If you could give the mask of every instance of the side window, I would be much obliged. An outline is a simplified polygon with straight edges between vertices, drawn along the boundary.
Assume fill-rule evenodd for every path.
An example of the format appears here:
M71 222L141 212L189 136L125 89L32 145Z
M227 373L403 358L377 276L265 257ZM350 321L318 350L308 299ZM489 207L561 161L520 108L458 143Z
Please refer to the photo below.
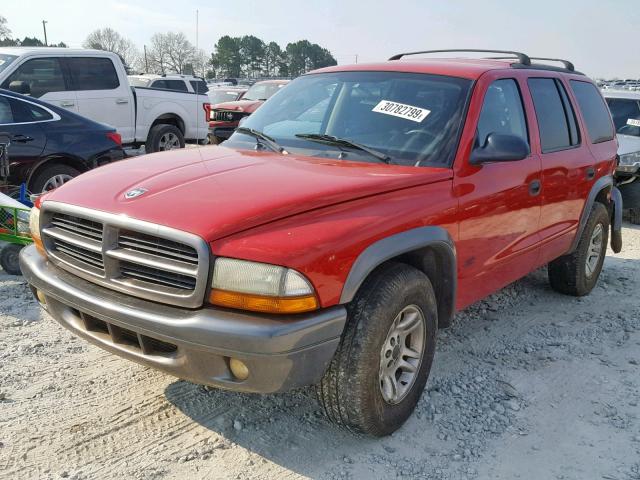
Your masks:
M571 80L570 84L584 118L592 143L598 143L608 141L613 139L614 133L611 123L609 111L601 95L593 84L586 82Z
M204 94L208 92L208 88L206 82L199 80L191 80L190 83L194 91L195 92L199 94Z
M0 95L0 125L12 124L14 121L13 112L8 98Z
M16 71L9 76L2 85L2 88L8 89L38 98L49 92L57 92L67 90L64 77L60 63L58 58L37 58L28 60L17 68Z
M570 124L575 124L575 118L570 104L565 104L562 97L566 98L566 94L561 84L552 78L529 78L528 83L534 105L539 129L542 152L548 153L566 149L578 144L577 127L571 127ZM576 137L572 138L574 130Z
M477 144L483 147L490 133L509 134L519 136L528 142L527 125L521 96L516 81L512 79L504 79L493 82L487 89L477 128Z
M118 88L120 84L117 73L112 61L108 58L82 57L73 57L67 59L68 64L73 84L73 89L78 91L95 90L110 90Z
M25 102L21 102L25 109L31 116L31 121L43 121L50 120L54 117L46 110L33 104Z
M165 80L155 80L150 86L150 88L163 89L168 89L168 87Z

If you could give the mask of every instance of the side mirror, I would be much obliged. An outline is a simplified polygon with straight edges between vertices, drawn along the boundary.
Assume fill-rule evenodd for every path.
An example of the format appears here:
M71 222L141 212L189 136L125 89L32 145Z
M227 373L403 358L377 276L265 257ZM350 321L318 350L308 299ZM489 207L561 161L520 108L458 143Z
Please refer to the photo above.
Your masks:
M9 90L15 93L26 95L30 95L31 93L30 86L27 82L23 81L17 81L15 80L10 82L9 86Z
M474 165L491 162L500 162L517 161L525 159L530 153L529 145L524 139L516 135L492 133L489 134L485 143L482 147L475 148L470 155L470 163Z

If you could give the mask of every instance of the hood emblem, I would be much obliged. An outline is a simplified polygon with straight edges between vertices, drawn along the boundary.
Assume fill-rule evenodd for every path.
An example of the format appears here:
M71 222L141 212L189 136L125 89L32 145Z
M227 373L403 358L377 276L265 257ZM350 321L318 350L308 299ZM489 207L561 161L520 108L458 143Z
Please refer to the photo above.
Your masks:
M149 191L145 188L140 187L142 188L137 188L127 191L124 195L126 199L132 199L138 197Z

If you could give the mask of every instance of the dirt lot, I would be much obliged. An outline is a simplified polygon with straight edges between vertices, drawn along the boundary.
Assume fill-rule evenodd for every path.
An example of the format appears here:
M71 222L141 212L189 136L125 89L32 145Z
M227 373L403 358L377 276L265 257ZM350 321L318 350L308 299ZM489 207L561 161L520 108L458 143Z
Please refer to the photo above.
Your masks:
M626 225L624 253L608 257L600 283L588 298L578 299L561 296L548 289L545 270L537 272L459 314L454 326L440 335L434 370L416 413L398 433L381 440L356 437L337 429L323 418L310 390L274 396L241 395L206 389L120 359L75 338L46 315L40 313L21 277L0 276L0 478L209 478L300 478L567 479L640 480L640 301L640 229Z

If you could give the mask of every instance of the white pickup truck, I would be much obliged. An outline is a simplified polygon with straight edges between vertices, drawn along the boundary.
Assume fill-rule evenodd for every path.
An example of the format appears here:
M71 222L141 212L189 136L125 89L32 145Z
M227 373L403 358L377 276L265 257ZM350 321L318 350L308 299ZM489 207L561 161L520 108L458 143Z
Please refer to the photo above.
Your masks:
M113 126L121 136L123 145L138 147L144 143L147 153L184 147L185 142L203 142L207 139L210 103L207 94L192 91L183 92L152 88L132 87L129 83L125 69L119 57L114 53L97 50L42 47L2 47L0 51L0 88L35 97L68 109L93 120Z

